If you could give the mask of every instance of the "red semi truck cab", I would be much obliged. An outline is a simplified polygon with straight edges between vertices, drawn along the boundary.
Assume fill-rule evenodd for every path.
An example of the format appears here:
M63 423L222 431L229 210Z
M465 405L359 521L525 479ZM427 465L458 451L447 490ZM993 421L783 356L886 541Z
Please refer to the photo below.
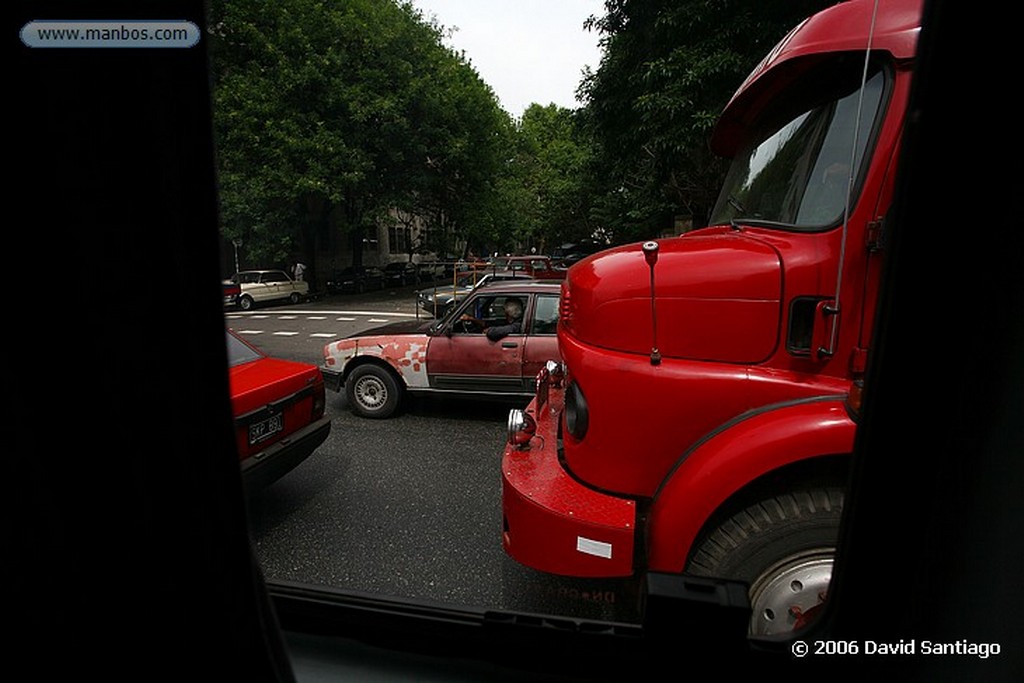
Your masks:
M582 577L627 577L650 571L693 574L742 581L749 586L752 634L784 633L804 624L826 598L856 425L856 400L866 367L885 236L885 218L891 199L921 13L921 0L880 0L851 0L811 16L787 35L742 84L720 116L712 140L715 151L733 160L709 227L675 237L613 248L574 264L563 283L558 337L562 363L551 362L538 376L536 394L525 410L512 410L502 465L503 544L507 553L521 563L548 573Z

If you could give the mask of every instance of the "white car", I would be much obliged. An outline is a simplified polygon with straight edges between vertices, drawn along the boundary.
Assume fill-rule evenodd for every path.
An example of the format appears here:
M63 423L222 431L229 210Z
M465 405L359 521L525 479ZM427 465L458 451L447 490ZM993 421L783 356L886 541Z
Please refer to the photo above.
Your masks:
M239 284L241 289L237 299L237 305L244 310L250 310L255 304L281 300L286 300L295 305L309 296L309 283L302 280L293 280L284 270L270 270L257 270L241 271L232 276L228 282L233 282Z

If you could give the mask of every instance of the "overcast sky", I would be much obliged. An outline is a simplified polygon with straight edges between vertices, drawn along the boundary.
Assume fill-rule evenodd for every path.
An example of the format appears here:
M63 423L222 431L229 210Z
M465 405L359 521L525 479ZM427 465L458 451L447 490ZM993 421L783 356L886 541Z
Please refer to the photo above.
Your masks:
M589 16L603 14L603 0L410 0L428 18L434 17L444 27L457 30L446 41L456 50L462 51L484 81L494 90L503 108L517 118L531 103L554 104L568 108L577 108L575 93L585 65L597 70L600 58L597 33L584 30L583 23Z

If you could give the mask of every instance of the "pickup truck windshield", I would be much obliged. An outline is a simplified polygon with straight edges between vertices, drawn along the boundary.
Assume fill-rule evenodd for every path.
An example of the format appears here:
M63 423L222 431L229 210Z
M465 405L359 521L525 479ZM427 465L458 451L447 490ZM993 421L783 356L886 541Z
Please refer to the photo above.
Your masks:
M860 89L846 80L827 97L810 106L805 105L785 113L769 116L772 120L783 124L762 127L749 144L743 146L733 160L711 220L712 226L744 221L777 224L793 229L812 230L834 225L843 218L848 186L859 178L859 168L881 104L885 81L884 71L876 69L866 82L862 99ZM855 163L852 153L855 137L857 148ZM851 161L857 166L851 174Z

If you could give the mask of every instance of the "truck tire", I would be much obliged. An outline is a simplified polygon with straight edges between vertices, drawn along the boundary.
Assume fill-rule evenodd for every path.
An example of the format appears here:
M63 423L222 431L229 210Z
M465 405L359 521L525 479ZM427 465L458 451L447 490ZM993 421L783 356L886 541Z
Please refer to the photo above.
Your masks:
M346 381L346 395L349 406L356 414L366 418L383 419L391 416L397 409L401 400L402 388L391 372L384 368L374 365L362 365L351 372Z
M294 292L289 296L289 301L291 305L297 305L301 300L301 296L298 292Z
M696 575L742 581L748 584L752 611L750 629L751 636L763 636L790 632L809 623L824 604L830 580L844 496L842 487L824 486L806 488L764 498L734 514L708 533L695 545L686 572Z
M248 295L244 295L238 298L238 306L243 310L247 311L253 309L254 302L252 298Z

